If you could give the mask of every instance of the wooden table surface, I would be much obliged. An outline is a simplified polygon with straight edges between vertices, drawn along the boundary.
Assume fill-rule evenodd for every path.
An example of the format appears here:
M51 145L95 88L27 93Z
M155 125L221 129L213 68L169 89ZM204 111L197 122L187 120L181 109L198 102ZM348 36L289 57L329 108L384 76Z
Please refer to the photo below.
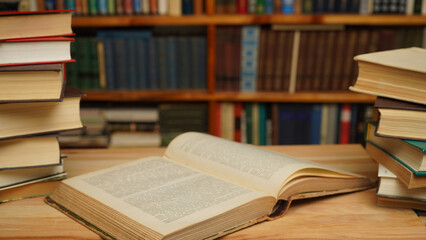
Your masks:
M283 217L274 221L264 222L224 237L223 239L426 239L426 227L413 211L408 209L383 208L376 206L375 188L365 191L293 202L287 214ZM0 204L0 239L101 239L97 235L53 208L45 204L42 197L39 197ZM110 149L62 150L69 156L65 161L65 168L70 177L102 168L147 156L160 155L164 152L164 148L145 148L141 149ZM330 161L336 163L343 159L358 162L372 161L364 151L360 145L327 145L325 146L271 146L266 148L273 151L281 152L311 161ZM372 177L376 174L375 170L369 169L364 173Z

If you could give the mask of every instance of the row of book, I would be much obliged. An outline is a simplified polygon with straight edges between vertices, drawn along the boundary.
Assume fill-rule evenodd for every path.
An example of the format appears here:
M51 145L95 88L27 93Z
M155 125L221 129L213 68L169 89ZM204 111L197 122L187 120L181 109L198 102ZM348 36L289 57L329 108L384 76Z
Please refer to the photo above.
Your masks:
M279 145L302 144L334 144L361 143L363 138L363 127L372 116L371 106L367 104L305 104L283 103L238 103L224 102L217 104L215 111L215 125L216 131L215 135L231 140L258 145Z
M256 0L216 0L216 13L219 14L325 14L329 13L350 14L405 14L409 15L416 14L426 14L425 1L421 0L347 0L345 1L331 0L264 0L260 1Z
M191 15L195 15L204 14L204 8L205 0L11 0L9 1L0 3L0 11L31 11L52 10L75 9L75 15L80 16L127 15L168 15L172 16Z
M304 26L306 30L301 30L300 26L284 25L278 25L270 27L244 26L238 26L218 27L216 42L216 90L221 91L283 91L287 92L304 91L320 91L347 90L356 78L357 67L352 58L356 55L364 53L413 46L422 46L423 32L423 27L390 27L386 28L364 27L349 27L345 29L341 26Z
M57 135L61 132L82 128L79 112L79 105L82 93L75 89L65 86L65 63L71 61L69 44L74 39L65 37L73 34L70 27L68 32L61 32L54 28L52 32L33 35L23 29L19 29L22 34L20 38L11 37L7 27L0 29L0 47L1 51L0 76L0 120L1 124L0 131L0 202L12 200L22 185L47 183L47 187L41 191L35 191L39 194L48 194L55 185L55 181L67 177L63 165L64 157L61 153ZM65 17L69 20L65 25L70 26L70 13L63 12L50 12L52 19ZM5 18L9 19L22 17L21 12L14 13L0 14L0 21ZM43 47L54 45L51 54L33 51Z
M374 111L378 112L366 130L366 150L372 158L380 164L379 173L380 182L377 191L378 205L387 207L410 208L426 211L426 81L425 65L426 61L426 49L420 48L407 48L360 55L355 58L359 65L359 72L357 80L351 89L355 91L378 96L374 105Z
M208 132L208 108L207 104L190 104L164 103L155 107L113 106L100 106L82 107L81 112L81 120L86 128L75 131L62 132L59 137L59 141L62 147L73 148L88 148L104 148L109 147L113 148L122 147L152 147L167 146L172 139L178 135L187 131Z
M71 85L83 89L131 90L140 89L146 90L161 89L205 89L207 81L207 70L206 41L204 37L191 36L187 37L175 36L153 36L147 31L100 31L97 38L78 38L72 45L71 50L74 58L79 61L70 65L67 71L67 79Z

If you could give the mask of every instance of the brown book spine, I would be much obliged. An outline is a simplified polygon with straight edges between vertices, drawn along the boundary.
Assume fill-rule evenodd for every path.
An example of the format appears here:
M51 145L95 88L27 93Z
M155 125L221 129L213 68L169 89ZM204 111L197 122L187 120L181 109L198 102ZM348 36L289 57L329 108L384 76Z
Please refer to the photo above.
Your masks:
M323 73L325 65L326 60L325 56L327 44L326 40L327 36L327 31L319 31L317 34L317 44L315 60L314 71L312 79L312 85L311 90L316 91L322 90L321 89L321 84L323 77Z
M279 91L283 90L284 72L284 62L287 60L284 58L285 48L287 43L286 42L286 32L284 31L279 31L274 34L277 36L275 53L274 64L274 69L273 90L275 91Z
M293 48L295 33L294 31L286 31L285 34L285 39L286 37L285 44L286 42L284 49L284 60L283 64L284 73L282 81L282 90L288 92L290 87L291 68L292 62Z
M275 53L277 49L276 50L276 45L275 36L276 36L275 32L269 29L268 29L266 33L267 34L266 39L266 47L265 62L264 83L264 90L267 91L272 91L273 89L273 82L274 66L276 63L274 60Z
M150 14L154 14L152 15L158 14L158 0L149 0L149 4Z
M346 40L347 42L345 31L339 31L337 34L335 48L336 48L333 60L334 60L332 75L330 90L339 90L341 85L340 83L342 80L342 74L344 57L346 54L346 48L345 50L346 44Z
M331 86L332 74L333 65L335 61L334 59L336 50L335 47L335 43L337 36L338 32L334 31L329 31L331 32L327 32L326 41L326 50L324 60L324 67L322 80L321 85L321 90L327 91L330 90Z
M267 44L267 31L265 28L261 28L260 34L259 45L258 65L257 82L257 90L262 91L266 90L265 89L265 75L266 63L265 58L266 60Z
M356 47L358 35L356 30L348 30L346 31L347 41L346 39L347 47L346 46L345 49L344 63L341 82L340 81L341 85L340 89L343 90L348 90L349 86L351 82L351 78L353 62L353 58L355 54Z
M308 32L306 31L301 31L300 41L299 54L297 69L296 86L295 91L299 91L303 90L303 85L305 80L306 70L306 66L308 54Z
M274 0L274 13L277 14L282 14L282 2L284 1L280 0Z
M194 15L202 15L204 12L204 0L193 0L193 11Z

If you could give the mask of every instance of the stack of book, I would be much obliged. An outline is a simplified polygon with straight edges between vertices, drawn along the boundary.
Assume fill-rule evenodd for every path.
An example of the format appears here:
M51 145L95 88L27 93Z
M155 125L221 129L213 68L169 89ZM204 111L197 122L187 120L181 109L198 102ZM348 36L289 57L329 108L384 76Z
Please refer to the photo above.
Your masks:
M65 36L72 36L71 23L71 13L67 11L45 11L43 12L8 12L0 13L0 178L0 202L8 201L31 195L45 194L54 188L54 183L47 186L40 187L41 182L65 178L57 135L60 131L82 128L79 113L79 105L82 94L76 90L65 86L65 63L73 61L70 54L70 44L73 39ZM20 186L37 183L25 188Z
M158 109L147 107L143 108L139 107L112 107L105 110L105 116L107 132L109 133L110 139L109 147L157 147L161 145L161 137L159 131L159 114Z
M380 182L377 193L378 197L378 205L383 206L410 208L426 210L426 49L416 48L399 49L372 53L356 56L355 58L359 66L359 73L356 83L349 89L378 96L374 106L378 113L377 121L369 124L366 130L366 151L381 165L379 170Z

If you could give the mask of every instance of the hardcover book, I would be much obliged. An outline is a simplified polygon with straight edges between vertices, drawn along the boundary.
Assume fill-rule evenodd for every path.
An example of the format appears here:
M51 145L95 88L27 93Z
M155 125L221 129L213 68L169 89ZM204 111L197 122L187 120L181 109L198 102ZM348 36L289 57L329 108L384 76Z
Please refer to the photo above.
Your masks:
M64 67L62 63L57 63L55 64L40 64L17 66L12 66L0 67L0 102L14 102L37 101L61 101L65 87L64 81L65 81Z
M54 38L50 37L48 38L42 38L22 39L8 40L0 42L0 66L21 65L32 64L72 62L73 61L70 54L71 50L70 46L74 38L58 37Z
M74 129L78 129L83 127L81 122L79 109L80 105L80 100L83 94L77 90L69 87L67 87L65 91L64 97L61 102L40 102L18 103L6 103L0 104L0 139L6 139L21 136L26 136L46 133L50 133Z
M379 113L379 120L377 128L377 134L381 136L426 141L426 105L407 102L388 98L378 97L375 102L374 107L378 109Z
M43 136L11 139L0 141L0 173L1 175L1 170L10 169L34 167L57 165L61 163L60 149L57 136L53 135L46 135Z
M36 37L50 37L55 36L74 35L71 26L72 10L52 10L48 11L39 11L17 12L0 12L0 34L0 41L11 39L33 38Z
M359 55L353 59L358 62L359 70L358 77L354 85L349 89L355 91L385 97L422 104L426 104L426 83L425 79L426 73L426 49L413 47L384 51L376 52Z
M64 180L54 192L45 201L107 239L163 239L167 238L184 239L213 239L266 220L271 220L283 216L293 200L316 197L354 191L371 187L374 180L366 177L327 166L296 159L292 157L261 149L248 145L200 133L188 132L178 136L170 143L163 157L148 157L125 164Z

